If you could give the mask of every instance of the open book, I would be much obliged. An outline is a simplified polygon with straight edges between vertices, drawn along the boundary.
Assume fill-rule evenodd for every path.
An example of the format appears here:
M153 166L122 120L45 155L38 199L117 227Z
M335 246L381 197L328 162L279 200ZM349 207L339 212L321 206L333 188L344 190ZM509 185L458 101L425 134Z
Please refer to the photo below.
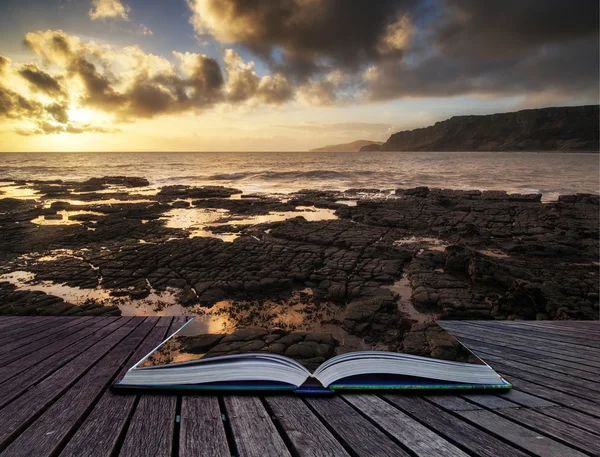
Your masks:
M237 330L230 334L211 334L191 320L131 368L113 387L120 389L166 389L211 390L290 390L302 393L317 393L348 389L506 389L512 386L480 359L474 355L435 323L425 326L421 333L408 334L395 345L397 352L374 350L348 351L348 347L330 335L279 330L251 329Z

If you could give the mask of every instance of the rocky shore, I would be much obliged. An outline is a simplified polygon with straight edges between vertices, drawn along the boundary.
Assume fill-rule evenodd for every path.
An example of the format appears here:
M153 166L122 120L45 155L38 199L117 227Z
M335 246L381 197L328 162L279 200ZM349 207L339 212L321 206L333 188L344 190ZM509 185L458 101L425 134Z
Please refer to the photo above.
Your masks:
M300 312L307 330L321 306L336 307L334 320L343 331L377 342L391 342L408 329L436 319L598 319L599 307L598 223L599 201L597 194L562 195L556 202L541 203L541 195L517 195L494 191L484 192L421 188L389 190L351 189L344 192L301 191L283 198L245 194L232 188L171 186L151 190L143 177L104 177L81 182L20 181L0 183L0 259L0 314L120 314L126 301L140 301L169 292L171 299L160 307L177 306L190 313L209 312L216 303L259 308L264 300L284 302L302 290L310 296L311 304ZM93 290L97 298L76 302L53 291L54 285L78 292ZM172 227L174 217L194 217L189 227ZM193 236L201 223L203 236ZM419 345L427 346L425 335Z

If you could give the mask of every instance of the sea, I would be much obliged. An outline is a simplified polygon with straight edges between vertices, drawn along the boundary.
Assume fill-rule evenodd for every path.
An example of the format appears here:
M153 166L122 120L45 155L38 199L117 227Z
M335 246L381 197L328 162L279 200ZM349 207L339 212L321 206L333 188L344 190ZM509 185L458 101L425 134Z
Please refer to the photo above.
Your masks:
M218 185L237 188L247 193L285 194L304 189L342 191L351 188L370 188L384 190L422 186L457 189L504 190L510 193L542 193L544 201L556 200L560 194L587 193L599 193L600 154L586 153L476 152L378 152L374 153L252 152L70 152L66 153L0 153L0 180L83 180L93 177L120 175L146 177L154 188L169 185Z

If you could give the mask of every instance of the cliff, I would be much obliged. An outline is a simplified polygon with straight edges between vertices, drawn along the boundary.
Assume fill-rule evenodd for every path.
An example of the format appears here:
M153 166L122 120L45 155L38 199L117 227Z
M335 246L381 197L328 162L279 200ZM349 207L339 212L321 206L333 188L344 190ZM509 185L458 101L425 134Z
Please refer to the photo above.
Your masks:
M382 142L373 141L369 140L358 140L353 142L349 143L333 145L329 145L321 148L310 149L309 152L357 152L361 150L364 146L377 145L381 145ZM379 148L375 149L378 150Z
M525 110L516 112L487 115L478 115L456 116L429 127L395 133L378 149L382 151L565 151L599 151L599 105L594 105L573 107L559 107Z

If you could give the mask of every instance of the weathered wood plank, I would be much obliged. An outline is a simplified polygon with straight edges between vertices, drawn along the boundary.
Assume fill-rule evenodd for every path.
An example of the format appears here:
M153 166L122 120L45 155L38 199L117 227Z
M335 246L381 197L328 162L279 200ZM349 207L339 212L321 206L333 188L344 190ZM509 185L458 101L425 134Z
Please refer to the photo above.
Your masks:
M498 414L505 417L545 435L565 442L583 452L588 452L594 455L600 455L600 436L581 429L551 417L549 417L534 410L523 409L519 410L507 410L497 411Z
M59 457L111 457L117 450L117 444L124 431L139 395L133 394L116 394L111 391L107 390L89 415L81 425L61 453ZM167 335L167 327L163 324L171 321L171 317L162 317L157 323L117 375L116 379L121 378L129 368L157 346Z
M521 409L504 414L507 417L512 418L516 421L528 426L532 424L545 424L548 418L541 418L536 414L540 414L557 419L565 424L564 430L568 434L571 426L596 434L598 438L590 438L594 441L600 441L600 419L594 418L588 415L558 405L533 409L527 408L520 408L520 405L504 400L502 404L496 401L490 401L495 396L477 395L471 395L463 397L467 400L493 410L512 408L516 407ZM549 427L543 426L539 430L544 433L546 429L552 430L552 424L557 425L553 422ZM532 419L530 411L535 411L535 417ZM503 415L504 411L498 411L499 414ZM560 433L555 435L560 438Z
M537 326L527 325L523 325L519 323L504 323L501 321L491 321L493 322L477 324L478 326L486 328L498 329L502 331L511 332L536 338L542 341L562 342L595 349L599 349L600 345L595 338L589 338L586 331L582 329L578 332L554 330Z
M528 348L538 351L542 351L549 356L566 356L570 360L576 361L580 364L596 368L600 368L600 361L597 361L595 357L590 357L588 353L582 356L575 350L564 348L546 344L535 339L521 342L516 342L512 339L506 337L500 332L489 331L484 333L480 332L474 333L468 330L460 329L448 326L448 331L456 338L461 341L466 338L473 340L497 345L502 347L519 349ZM447 325L444 322L443 326Z
M476 455L486 457L510 456L525 457L527 454L475 426L460 420L455 416L432 404L420 397L397 394L387 394L383 397L395 406L399 408L420 422L426 425L452 443Z
M466 406L463 408L456 408L451 410L461 417L470 421L475 425L528 451L536 455L545 457L578 456L586 455L578 451L557 441L511 421L502 416L504 414L510 414L516 411L523 413L526 409L513 409L509 408L497 410L493 412L483 409L470 409ZM443 406L443 402L439 402L437 396L432 396L427 399L433 403ZM465 400L458 397L456 403L464 402L469 403Z
M446 456L467 457L467 454L443 438L401 411L375 395L362 394L360 395L345 395L343 398L376 423L388 433L418 456L444 457Z
M234 454L229 448L217 396L195 396L185 395L182 399L181 422L179 448L179 457L229 457Z
M536 378L532 376L533 381L528 380L523 378L521 373L521 376L514 375L510 377L511 382L516 389L554 402L561 405L583 412L596 417L600 417L600 403L594 401L589 399L572 395L563 391L536 383ZM505 373L501 371L498 373L504 376L509 376Z
M531 336L525 332L517 332L509 330L499 329L477 324L473 324L466 329L461 331L476 339L481 338L488 338L492 336L498 337L502 340L509 344L526 345L532 344L538 346L535 348L545 348L549 350L560 349L568 351L575 356L579 358L589 358L593 360L598 351L596 348L587 347L576 344L559 341L549 340L545 340L536 336ZM452 327L448 327L448 331L453 335Z
M225 396L224 400L227 413L226 414L232 428L239 457L290 457L291 455L284 442L259 398L254 396Z
M130 423L119 455L125 457L132 457L152 455L158 457L170 457L173 444L177 399L177 395L155 395L147 394L142 395ZM183 325L184 317L177 317L172 321L162 320L158 323L166 329L166 335L170 335Z
M475 351L485 359L494 360L494 358L499 358L506 361L522 363L534 368L540 368L544 370L549 370L558 373L567 374L575 380L579 379L589 381L596 384L600 382L600 373L596 373L580 370L578 364L574 363L568 363L572 366L564 367L560 362L555 360L538 358L534 355L529 357L518 354L514 350L498 349L491 345L473 342L469 342L469 348ZM600 358L600 350L597 358Z
M584 365L571 356L552 354L545 351L522 347L507 346L493 342L479 340L463 337L459 337L460 341L471 349L480 352L484 352L490 350L493 355L502 355L512 359L514 355L523 358L532 359L545 364L551 363L563 367L573 368L591 374L600 375L600 368Z
M31 316L0 316L1 319L0 324L0 337L2 337L3 332L7 331L11 329L18 328L22 327L24 322L29 322L29 319L31 319Z
M337 438L341 440L359 456L379 457L386 456L409 456L407 452L389 438L385 434L366 419L361 414L339 397L332 398L307 398L306 401L333 430Z
M0 336L0 345L15 341L29 338L37 333L42 332L51 326L54 327L57 322L65 321L65 317L49 317L45 316L36 318L36 320L32 322L28 322L22 327L16 327L1 333Z
M45 331L35 335L33 339L25 341L17 341L3 345L0 357L0 366L5 365L19 358L27 355L54 342L58 341L78 331L83 328L89 327L97 319L92 319L88 316L78 321L68 322L58 326L50 328Z
M30 387L51 373L57 370L68 362L118 328L124 325L127 321L116 319L112 321L101 320L91 329L92 335L87 334L88 328L82 331L83 335L75 335L73 342L56 343L50 346L46 350L40 351L30 356L14 362L0 369L0 407L3 407Z
M142 395L136 409L119 455L123 457L142 457L146 456L161 457L170 457L173 443L173 429L176 418L176 403L177 397L173 395ZM152 420L145 420L147 415Z
M484 358L491 366L516 375L528 373L532 376L536 378L536 381L543 385L559 388L567 392L596 401L600 401L600 384L578 378L570 377L564 374L514 361L508 360L495 356L488 355Z
M62 396L54 403L7 447L4 453L11 457L27 457L33 455L40 457L55 455L59 450L62 443L73 431L79 422L103 391L110 383L123 364L135 350L156 323L156 319L148 318L129 333L128 338L124 338L100 360L69 389L67 394Z
M325 426L311 411L300 398L288 395L266 396L265 400L292 445L296 455L300 457L323 457L330 456L349 457L348 453Z
M559 442L515 423L487 410L473 410L469 411L460 411L456 413L462 417L483 428L499 437L506 439L518 446L536 455L543 457L580 457L585 455L585 454ZM512 411L508 409L502 411Z
M564 407L557 406L555 407L541 408L537 410L543 414L573 425L597 435L600 435L600 419L592 417L586 414ZM596 441L600 441L598 438Z
M66 391L100 359L139 325L145 319L141 318L121 319L128 319L124 325L108 335L90 348L49 376L31 388L0 410L0 447L4 446L6 442L26 426L49 405Z

